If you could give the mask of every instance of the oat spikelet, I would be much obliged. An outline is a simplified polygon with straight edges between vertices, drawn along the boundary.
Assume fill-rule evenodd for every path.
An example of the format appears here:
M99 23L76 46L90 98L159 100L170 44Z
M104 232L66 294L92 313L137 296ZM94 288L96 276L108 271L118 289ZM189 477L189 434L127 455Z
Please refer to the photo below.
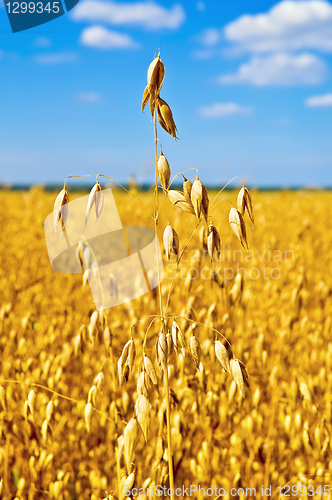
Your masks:
M215 351L216 357L219 362L224 370L229 373L230 373L230 369L229 358L227 351L227 350L224 345L220 340L216 340L215 343Z
M167 352L168 354L166 335L162 332L160 332L157 338L156 345L156 351L157 359L161 373L167 369Z
M173 137L177 140L177 134L176 136L177 129L173 117L172 112L168 104L162 99L158 97L156 101L157 103L158 120L162 128Z
M157 376L155 370L151 361L147 356L144 356L143 359L144 370L145 370L149 377L151 381L154 385L157 385L158 379L157 381Z
M104 199L101 186L99 182L97 177L97 181L90 192L87 205L85 217L85 224L86 226L93 205L95 205L95 209L96 219L97 221L101 213L103 207Z
M147 85L146 87L143 94L142 103L142 112L143 112L146 106L149 101L150 97L150 93L149 88Z
M46 410L46 419L49 423L50 422L53 412L54 405L52 399L48 404Z
M62 230L65 231L65 226L68 215L69 207L69 198L68 193L66 188L64 187L59 194L56 199L54 205L53 215L54 219L54 231L56 231L57 224L61 221Z
M243 185L239 192L237 200L238 211L243 215L245 214L245 210L247 210L248 215L253 225L254 223L254 219L253 206L251 196L248 189Z
M192 205L191 198L191 192L193 184L188 180L187 180L185 176L183 174L183 194L187 202L191 205Z
M118 361L119 384L122 385L127 381L132 370L135 357L135 345L133 339L130 339L125 345L123 349L122 353Z
M207 191L205 187L201 182L197 174L191 190L191 199L195 214L199 220L202 213L206 221L208 216L209 201Z
M162 187L165 193L167 191L170 179L171 173L170 167L168 161L161 151L160 155L158 159L158 176Z
M171 202L172 203L176 206L180 208L184 211L192 214L195 215L194 207L193 206L191 200L188 201L183 193L180 192L175 190L169 190L168 193L168 197Z
M171 328L173 343L174 349L177 355L181 352L181 353L184 357L185 353L185 339L183 334L177 322L174 320L172 324L172 330Z
M199 342L196 336L192 335L190 339L189 346L190 353L195 365L196 369L199 370L200 361L201 353L201 347Z
M138 434L138 426L136 418L131 418L131 419L126 426L124 430L124 455L128 474L130 474L132 466L132 462L134 455L136 447Z
M137 380L137 394L138 396L142 394L148 399L149 399L149 389L150 391L149 377L145 371L143 370L140 374Z
M145 396L141 394L138 398L135 407L135 409L137 420L141 428L146 442L147 442L147 435L149 426L150 416L150 404L149 402Z
M125 493L131 490L134 484L135 478L135 474L133 471L128 477L124 477L122 478L120 487L121 495L122 495L120 499L121 500L129 495Z
M248 374L244 365L241 361L235 358L233 358L230 362L230 370L231 374L243 397L245 398L245 389L246 387L249 391L249 381Z
M88 433L89 431L90 433L91 425L91 420L93 408L91 401L85 406L85 421Z
M230 210L229 217L229 223L236 236L237 236L240 241L242 245L245 249L248 249L248 245L247 240L245 223L242 215L236 208L232 207Z
M207 245L207 247L211 262L212 262L215 251L219 252L220 250L220 237L218 231L215 226L211 223L208 228Z
M161 59L159 54L150 64L148 69L147 76L147 85L150 95L155 96L159 95L164 78L165 74L165 68L163 63Z
M167 351L168 359L170 359L172 354L173 348L173 342L172 337L169 331L166 335Z
M168 224L165 229L164 231L163 238L164 246L167 259L170 260L171 255L174 254L177 260L179 252L179 238L175 230Z
M36 394L34 390L30 390L29 394L28 395L27 402L28 400L28 406L32 415L34 415L34 411L36 398Z

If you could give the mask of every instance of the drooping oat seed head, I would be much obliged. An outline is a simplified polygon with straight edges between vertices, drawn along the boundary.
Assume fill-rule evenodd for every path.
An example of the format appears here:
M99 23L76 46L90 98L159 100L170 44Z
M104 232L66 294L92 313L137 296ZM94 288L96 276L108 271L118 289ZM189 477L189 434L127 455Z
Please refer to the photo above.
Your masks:
M147 373L151 381L154 385L157 385L157 381L158 383L156 372L153 365L151 361L148 357L144 355L143 360L143 364L145 372Z
M158 159L158 176L162 187L165 193L167 191L170 179L171 173L170 167L168 161L161 151L160 155Z
M220 242L221 244L220 237L218 231L215 226L211 223L208 228L207 245L207 247L211 262L213 261L213 257L215 252L219 252L220 250Z
M196 369L199 370L201 353L201 347L199 342L196 336L192 335L190 339L189 346L190 353L195 365Z
M174 319L171 330L172 334L173 344L175 351L177 355L181 352L181 353L184 357L185 353L185 338L178 324Z
M41 429L41 434L45 442L47 442L48 432L49 427L49 423L47 419L46 418L43 422Z
M173 343L172 336L168 330L168 333L166 335L167 351L168 359L170 359L172 354L173 348Z
M192 204L191 199L191 192L193 184L188 180L187 180L185 176L183 174L183 193L186 200L190 205Z
M91 420L93 408L91 401L85 406L85 421L88 433L89 431L90 433L91 425Z
M132 467L132 460L133 460L137 443L138 431L138 426L136 417L131 419L126 426L124 430L124 456L126 464L128 474L130 474Z
M131 491L135 481L135 473L133 472L127 477L124 476L121 480L120 489L121 494L121 498L118 500L122 500L125 498L129 496L124 492L129 491Z
M149 101L150 97L149 86L147 85L144 90L142 101L142 112L143 112L146 106Z
M249 391L249 379L248 374L244 365L241 361L235 358L234 358L230 360L230 370L231 374L237 385L243 397L245 398L245 389L246 387Z
M180 192L175 190L169 190L168 193L168 197L172 204L180 208L184 211L192 214L195 215L194 208L191 201L192 200L188 201L183 193Z
M96 385L98 391L102 391L105 383L105 378L103 372L99 372L95 378L94 380L94 384Z
M112 344L112 333L109 327L108 326L104 329L103 336L105 345L108 350Z
M240 241L242 245L245 249L248 249L247 237L246 232L246 228L244 220L242 215L236 208L232 207L230 210L229 217L229 223L233 231Z
M130 341L130 342L128 354L128 361L129 373L131 373L133 369L135 357L136 357L136 350L135 343L132 338Z
M122 353L118 361L118 368L119 380L120 386L127 381L132 370L135 357L135 345L133 339L130 339L125 345L123 349Z
M150 380L148 375L147 375L146 371L143 370L139 375L137 381L137 394L138 396L142 394L148 399L149 399L150 384Z
M164 246L167 259L170 260L171 255L174 254L177 260L179 252L179 238L175 230L168 224L165 229L164 231L163 238Z
M46 410L46 419L49 423L50 422L53 412L54 405L52 399L48 404Z
M150 404L147 398L142 394L138 396L138 398L135 407L136 416L139 424L141 428L146 442L147 442L147 435L149 426L150 416Z
M62 231L65 231L65 225L67 220L69 208L69 196L66 188L64 187L59 194L56 199L54 205L53 215L54 219L54 231L56 231L56 225L61 221Z
M165 372L167 368L167 356L168 352L166 336L163 332L160 332L157 338L156 345L156 351L157 361L161 372Z
M97 390L97 388L94 384L90 389L88 394L88 398L87 402L93 404L93 406L96 406Z
M144 91L142 101L142 110L143 112L148 102L150 102L150 109L152 117L154 117L156 109L156 101L159 96L160 91L163 81L165 74L165 69L159 54L151 63L148 69L147 78L147 85Z
M151 96L159 96L159 95L164 78L165 74L165 68L163 63L161 59L159 54L150 64L147 74L147 79L148 89Z
M239 212L243 215L245 214L245 210L247 210L248 214L249 217L252 223L253 224L254 224L254 220L253 205L251 196L249 190L243 185L239 192L237 200L237 204Z
M224 345L220 340L216 340L215 343L215 351L216 357L219 362L224 370L226 372L230 373L230 369L229 358L227 351L227 350Z
M28 406L32 415L34 415L35 404L36 400L36 394L34 390L30 390L28 396L27 400L28 404Z
M199 220L201 213L207 222L209 202L207 191L205 187L201 182L197 174L191 190L191 199L195 214Z
M176 136L177 129L173 117L171 109L168 104L164 100L159 97L158 96L156 100L157 106L158 120L162 128L173 137L177 140L177 134Z
M95 205L95 207L96 221L97 221L101 213L103 207L104 199L101 186L99 182L97 177L97 181L90 192L87 205L85 217L85 224L86 226L93 205Z

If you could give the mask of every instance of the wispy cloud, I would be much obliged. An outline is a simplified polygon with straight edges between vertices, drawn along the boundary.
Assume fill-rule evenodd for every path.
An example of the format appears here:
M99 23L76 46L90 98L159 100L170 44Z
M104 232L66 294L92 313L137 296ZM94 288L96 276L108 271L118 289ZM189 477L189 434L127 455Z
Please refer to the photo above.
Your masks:
M80 40L83 45L90 46L95 48L107 50L116 49L137 49L140 45L132 39L129 35L110 30L102 26L92 26L83 30L81 36Z
M218 102L220 103L215 103L211 105L202 107L198 111L200 116L204 118L210 119L230 117L230 116L249 115L253 113L254 109L250 107L245 107L233 102Z
M214 28L208 28L203 31L198 37L199 42L203 45L209 47L211 47L216 45L221 41L222 35L222 31Z
M326 0L307 0L303 1L285 0L273 6L267 13L253 15L244 15L227 25L223 31L226 40L234 44L240 51L261 53L268 52L293 51L307 49L313 49L332 52L332 5Z
M274 54L267 56L259 56L253 57L249 62L241 64L236 73L223 75L218 78L218 82L222 84L249 84L262 87L272 85L286 86L297 85L311 85L318 84L324 81L327 76L327 67L324 61L317 56L310 54L290 55L292 54Z
M46 48L51 46L51 40L47 37L38 37L32 42L33 47L40 48Z
M177 4L168 9L152 1L147 1L128 3L118 3L114 1L88 0L83 0L74 9L71 17L76 21L103 22L111 25L124 26L129 26L136 25L151 30L155 30L165 28L174 30L179 28L185 20L185 13L181 5Z
M313 96L307 99L305 103L307 107L328 107L332 106L332 93L328 93L323 95Z
M202 1L198 1L196 4L196 6L197 10L201 12L205 11L206 7L204 2Z
M101 100L101 96L99 93L90 91L91 92L80 92L75 96L77 100L84 103L93 104L99 103Z
M78 60L78 56L76 53L72 52L64 52L62 53L51 53L35 56L34 59L35 62L40 64L51 65L55 65L65 63L70 63L75 62Z
M202 32L199 38L201 43L206 46L215 46L224 41L230 43L231 52L236 54L246 52L258 53L281 52L291 52L301 50L319 50L325 52L332 52L332 5L326 0L283 0L275 5L267 12L254 15L244 15L222 28L209 28Z

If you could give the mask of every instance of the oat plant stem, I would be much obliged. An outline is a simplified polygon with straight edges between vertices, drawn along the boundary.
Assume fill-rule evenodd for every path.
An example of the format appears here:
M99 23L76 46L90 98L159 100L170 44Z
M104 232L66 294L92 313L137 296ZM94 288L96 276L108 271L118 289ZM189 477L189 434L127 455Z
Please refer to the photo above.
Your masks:
M168 361L166 368L164 371L164 385L166 404L167 435L168 451L169 486L172 492L174 491L173 460L171 432L170 411L170 393L168 375ZM156 234L158 234L159 201L158 194L158 147L156 111L154 113L154 127L155 149L155 209L154 213L155 217L155 226ZM157 259L158 285L158 290L160 310L160 317L163 318L161 285L160 282L160 274L158 252L156 252ZM173 499L173 493L169 496Z

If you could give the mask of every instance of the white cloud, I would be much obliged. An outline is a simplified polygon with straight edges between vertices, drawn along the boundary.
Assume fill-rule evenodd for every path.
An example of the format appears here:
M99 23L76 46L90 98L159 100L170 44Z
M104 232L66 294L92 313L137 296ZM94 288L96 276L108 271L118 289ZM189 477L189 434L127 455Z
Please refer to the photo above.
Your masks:
M169 9L157 4L153 1L145 1L130 3L118 3L114 1L92 0L83 0L74 9L71 18L77 21L103 22L113 25L137 25L151 30L163 28L174 29L179 28L184 21L185 17L185 13L181 5L175 5Z
M205 30L204 30L200 37L200 42L204 45L209 47L214 46L219 42L221 38L220 34L220 30L218 30L214 28L209 28Z
M34 59L34 61L40 64L50 65L54 65L58 64L76 62L78 59L78 55L75 53L67 52L69 53L50 53L42 55L36 56Z
M332 52L332 4L324 0L308 0L304 1L284 0L274 6L266 13L254 15L244 15L227 25L223 31L225 38L241 51L262 53L267 52L293 51L307 49L313 49Z
M300 85L310 85L322 83L327 75L327 68L325 62L317 56L310 54L290 55L292 54L274 54L267 56L259 56L253 57L249 62L241 64L236 73L223 75L217 79L219 83L224 84L244 83L256 86L261 86L277 85L281 86Z
M50 46L51 45L51 41L49 38L45 37L38 37L38 38L34 40L33 45L34 47L39 48L45 48Z
M101 96L99 93L95 92L81 92L77 94L76 99L81 102L93 104L97 103L101 101Z
M207 49L200 49L192 52L192 56L196 59L204 60L212 58L215 55L213 50Z
M111 49L135 49L139 47L139 44L136 42L128 35L109 30L107 28L100 26L92 26L83 30L80 40L82 44L100 49L110 50Z
M206 7L204 2L200 1L198 1L196 5L197 10L201 12L205 11L205 9Z
M325 107L332 106L332 93L317 96L313 96L307 99L305 103L307 107Z
M199 113L201 117L210 119L213 118L221 118L228 117L236 115L248 115L253 113L253 108L249 107L245 107L233 102L219 102L221 103L216 103L209 106L204 106L199 109Z

